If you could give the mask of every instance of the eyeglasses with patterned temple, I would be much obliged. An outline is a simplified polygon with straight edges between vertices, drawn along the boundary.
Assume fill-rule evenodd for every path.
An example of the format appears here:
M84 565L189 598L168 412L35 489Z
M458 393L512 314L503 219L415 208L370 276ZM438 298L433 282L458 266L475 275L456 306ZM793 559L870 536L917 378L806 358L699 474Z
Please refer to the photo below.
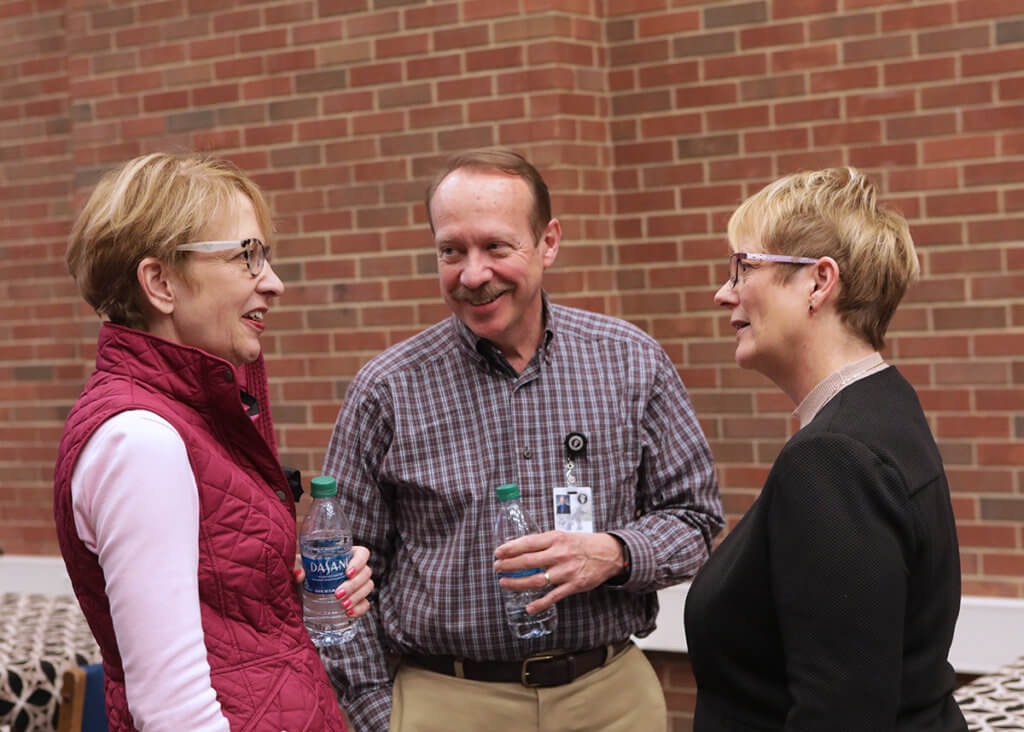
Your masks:
M820 258L798 257L786 255L761 253L735 252L730 255L729 281L732 288L736 286L740 280L742 261L765 261L805 265L817 263Z
M216 252L238 248L242 248L247 268L252 277L258 277L263 270L265 262L271 259L270 249L259 238L250 238L241 240L195 242L177 246L176 250L183 251Z

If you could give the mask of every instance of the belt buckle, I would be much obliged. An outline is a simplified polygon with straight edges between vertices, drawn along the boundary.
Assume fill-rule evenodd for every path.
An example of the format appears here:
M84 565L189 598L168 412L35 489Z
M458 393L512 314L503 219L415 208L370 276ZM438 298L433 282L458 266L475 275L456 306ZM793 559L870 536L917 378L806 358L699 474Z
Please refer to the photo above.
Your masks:
M529 674L529 665L534 662L548 661L554 659L558 656L550 653L538 653L524 658L521 667L521 676L520 680L522 685L529 688L538 688L543 684L530 682L527 678Z

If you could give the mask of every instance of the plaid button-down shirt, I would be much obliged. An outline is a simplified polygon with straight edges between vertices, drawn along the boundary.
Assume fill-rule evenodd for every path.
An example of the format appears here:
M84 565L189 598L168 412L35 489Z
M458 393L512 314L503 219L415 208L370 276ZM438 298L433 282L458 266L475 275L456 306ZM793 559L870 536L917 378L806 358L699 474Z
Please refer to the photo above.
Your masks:
M385 651L449 655L478 660L513 660L550 647L579 651L653 630L658 607L655 591L692 576L709 555L713 535L722 527L721 507L711 455L676 369L658 344L636 327L611 317L549 304L545 295L546 339L522 373L517 375L500 354L453 316L379 355L361 370L349 389L334 430L322 472L337 478L342 504L352 520L354 541L370 548L377 600L341 659L325 661L357 730L387 730L392 698ZM493 565L496 486L515 481L521 488L523 505L544 531L554 528L552 488L565 485L565 436L574 430L588 436L585 456L576 461L577 484L593 488L595 532L612 532L628 544L633 566L627 583L572 595L558 602L556 631L542 640L520 641L508 628Z

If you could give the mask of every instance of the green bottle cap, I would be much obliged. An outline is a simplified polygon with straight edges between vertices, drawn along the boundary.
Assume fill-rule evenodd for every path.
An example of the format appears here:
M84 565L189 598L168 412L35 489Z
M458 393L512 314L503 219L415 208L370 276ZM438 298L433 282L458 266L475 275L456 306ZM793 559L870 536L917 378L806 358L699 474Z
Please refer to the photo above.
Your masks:
M502 501L517 499L520 497L520 491L518 485L515 483L507 483L496 488L497 500Z
M321 475L313 478L311 481L311 494L313 498L320 498L333 496L337 495L337 486L336 481L333 477Z

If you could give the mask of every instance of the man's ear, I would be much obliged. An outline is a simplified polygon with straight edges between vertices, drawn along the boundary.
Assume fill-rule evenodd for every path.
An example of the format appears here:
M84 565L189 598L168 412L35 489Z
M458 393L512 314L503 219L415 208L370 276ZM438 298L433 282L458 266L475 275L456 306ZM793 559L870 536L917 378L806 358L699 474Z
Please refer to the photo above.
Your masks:
M551 266L556 260L562 233L560 223L557 218L553 218L548 222L540 241L545 247L542 257L543 264L545 268Z
M169 315L174 311L175 299L175 288L179 282L176 278L172 278L170 266L154 257L146 257L139 264L137 268L137 278L144 298L154 310L164 315Z

